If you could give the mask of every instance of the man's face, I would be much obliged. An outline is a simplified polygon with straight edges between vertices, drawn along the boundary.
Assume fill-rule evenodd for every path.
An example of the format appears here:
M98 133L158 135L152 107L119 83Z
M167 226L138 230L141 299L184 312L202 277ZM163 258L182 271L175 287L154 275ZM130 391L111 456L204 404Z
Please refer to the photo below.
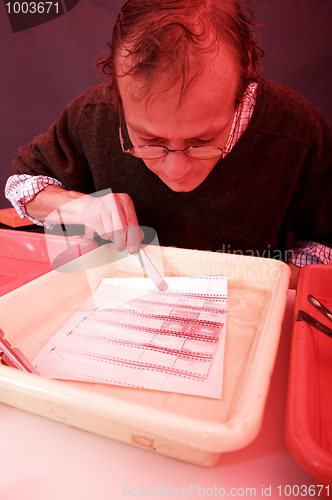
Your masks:
M138 87L133 76L126 76L118 78L118 84L123 106L129 136L134 146L149 145L162 145L172 150L182 150L188 147L206 145L218 147L223 149L226 145L233 122L239 77L235 58L229 49L223 48L215 58L207 63L205 72L188 88L180 107L178 107L180 89L176 86L165 92L151 97L149 101L135 99L135 91ZM147 167L153 172L171 189L178 192L187 192L191 191L200 185L214 167L218 159L206 160L199 160L190 158L181 152L171 152L162 158L150 160L143 160Z

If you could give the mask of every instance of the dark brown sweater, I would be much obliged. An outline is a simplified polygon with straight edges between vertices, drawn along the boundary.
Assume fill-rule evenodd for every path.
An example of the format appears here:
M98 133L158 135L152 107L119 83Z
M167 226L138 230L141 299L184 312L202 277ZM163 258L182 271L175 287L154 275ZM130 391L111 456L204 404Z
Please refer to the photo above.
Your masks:
M287 232L291 231L299 236L332 245L332 125L305 99L294 90L261 78L258 83L257 103L251 120L246 131L229 154L219 162L199 187L188 193L174 192L144 165L143 161L122 153L118 133L118 117L107 97L105 84L96 85L67 105L59 118L45 134L37 136L32 143L19 149L19 154L13 163L19 173L48 175L57 178L70 190L91 193L109 188L114 192L127 192L133 200L140 225L155 228L161 245L217 251L231 252L235 251L262 256L271 256L270 249L284 246ZM127 135L124 147L131 146Z

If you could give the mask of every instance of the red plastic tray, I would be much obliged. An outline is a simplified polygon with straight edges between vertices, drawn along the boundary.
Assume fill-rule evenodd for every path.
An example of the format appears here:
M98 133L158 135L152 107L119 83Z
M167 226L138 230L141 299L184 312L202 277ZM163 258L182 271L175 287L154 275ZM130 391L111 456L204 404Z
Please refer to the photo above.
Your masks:
M323 303L328 309L332 310L332 266L320 265L311 265L301 269L297 291L290 361L290 367L286 410L285 431L286 442L289 450L299 465L314 477L317 485L321 485L319 497L330 498L332 493L332 339L303 321L296 321L297 312L301 309L332 329L332 323L319 312L308 302L307 298L310 293Z
M1 223L14 228L18 227L27 226L33 226L33 222L32 222L27 218L21 219L14 208L7 208L5 209L0 209L0 223Z
M19 232L14 230L0 229L0 296L5 294L52 270L54 267L55 256L61 256L68 243L63 236L55 236L47 235L47 244L44 233ZM68 253L62 261L58 259L59 265L69 261L99 246L97 242L79 237L75 236L70 238L70 245L71 251L68 259ZM49 255L50 250L51 245L53 255Z

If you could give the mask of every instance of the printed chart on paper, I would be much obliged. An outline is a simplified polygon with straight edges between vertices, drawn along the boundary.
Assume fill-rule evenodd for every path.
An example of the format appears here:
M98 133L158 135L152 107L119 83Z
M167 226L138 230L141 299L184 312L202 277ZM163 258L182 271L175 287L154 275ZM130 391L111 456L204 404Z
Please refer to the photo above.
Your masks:
M205 276L201 277L181 277L165 278L169 288L166 292L158 291L148 278L121 279L105 278L91 297L44 347L33 362L39 374L49 378L108 384L202 396L220 399L222 395L223 368L227 309L227 280L225 276Z

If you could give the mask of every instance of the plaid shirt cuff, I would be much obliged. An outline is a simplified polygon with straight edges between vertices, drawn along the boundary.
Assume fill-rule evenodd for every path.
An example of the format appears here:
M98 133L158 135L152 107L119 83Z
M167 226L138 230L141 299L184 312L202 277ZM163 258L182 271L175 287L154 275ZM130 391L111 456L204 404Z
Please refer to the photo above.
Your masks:
M288 253L288 261L294 264L299 267L303 267L307 265L314 264L323 264L332 265L332 249L319 243L311 241L298 238L294 238L291 249Z
M7 181L5 188L5 196L11 203L16 210L21 219L27 218L34 223L40 226L44 226L44 223L41 222L28 215L26 211L25 204L30 201L44 188L49 185L56 185L64 187L62 183L56 179L49 177L40 175L38 176L33 176L25 174L17 174L10 177Z

